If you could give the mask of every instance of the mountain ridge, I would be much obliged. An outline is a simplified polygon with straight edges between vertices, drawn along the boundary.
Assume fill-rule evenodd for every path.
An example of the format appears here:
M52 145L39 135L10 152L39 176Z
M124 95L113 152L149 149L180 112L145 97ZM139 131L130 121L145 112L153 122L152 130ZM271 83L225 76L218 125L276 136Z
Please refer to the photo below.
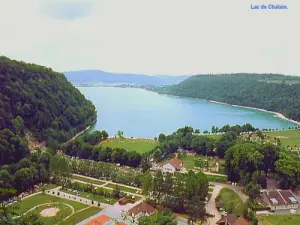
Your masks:
M141 74L123 73L116 73L108 72L100 70L79 70L77 71L69 71L63 72L67 79L72 83L76 85L81 84L98 84L96 83L113 84L120 83L124 84L147 85L167 85L176 84L192 76L189 75L170 76L168 75L152 75L154 76Z

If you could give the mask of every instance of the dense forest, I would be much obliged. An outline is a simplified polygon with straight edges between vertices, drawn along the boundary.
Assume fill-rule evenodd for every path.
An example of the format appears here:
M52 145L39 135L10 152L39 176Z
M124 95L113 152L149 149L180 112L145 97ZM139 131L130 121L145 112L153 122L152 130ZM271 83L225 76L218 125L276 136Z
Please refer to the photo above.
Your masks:
M291 76L286 76L275 74L221 74L219 75L200 75L191 77L176 85L160 87L152 87L148 89L164 94L204 99L218 101L230 104L237 105L260 108L281 113L287 117L295 120L300 121L300 78Z
M0 57L0 165L14 163L25 157L29 153L27 136L30 136L39 142L45 141L50 147L66 141L84 129L96 119L96 113L95 108L92 102L86 100L82 94L68 82L64 75L53 71L49 68L32 64L11 60L5 57Z

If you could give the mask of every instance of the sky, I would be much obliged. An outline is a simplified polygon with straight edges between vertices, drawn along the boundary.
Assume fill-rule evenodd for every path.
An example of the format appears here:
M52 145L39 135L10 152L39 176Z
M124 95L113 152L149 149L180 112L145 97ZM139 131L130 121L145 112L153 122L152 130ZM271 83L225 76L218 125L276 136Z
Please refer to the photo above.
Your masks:
M145 74L182 75L247 72L260 73L278 73L296 75L300 75L300 33L299 29L300 13L300 1L295 0L167 0L16 0L0 0L0 55L4 55L10 58L43 65L60 72L75 70L96 69L112 72ZM288 10L251 10L251 4L273 4L284 4L288 5Z

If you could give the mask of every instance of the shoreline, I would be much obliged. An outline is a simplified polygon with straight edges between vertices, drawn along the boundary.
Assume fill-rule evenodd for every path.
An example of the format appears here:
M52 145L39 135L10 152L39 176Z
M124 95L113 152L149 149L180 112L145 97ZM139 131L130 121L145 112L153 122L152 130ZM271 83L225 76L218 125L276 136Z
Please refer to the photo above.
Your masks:
M220 104L227 105L235 107L244 108L254 110L260 111L272 114L276 116L277 117L290 122L295 124L299 126L300 124L300 122L298 121L293 120L289 118L288 118L281 113L272 111L269 111L264 109L252 107L247 106L235 105L230 104L222 102L220 102L212 100L206 100L209 102Z
M248 109L255 110L268 113L275 115L274 116L279 118L290 122L298 126L300 126L300 121L296 121L285 116L281 113L272 111L269 111L264 109L252 107L239 105L235 105L227 103L211 100L204 99L191 97L180 96L176 95L163 94L157 93L159 92L151 91L160 95L170 96L178 98L183 98L197 100L207 101L213 103L219 104L236 107Z

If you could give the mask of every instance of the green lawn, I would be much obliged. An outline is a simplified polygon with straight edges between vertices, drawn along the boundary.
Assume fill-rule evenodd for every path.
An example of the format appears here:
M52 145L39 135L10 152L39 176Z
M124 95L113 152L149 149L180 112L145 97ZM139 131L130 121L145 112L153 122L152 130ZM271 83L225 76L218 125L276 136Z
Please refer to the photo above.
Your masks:
M216 202L219 202L221 208L225 209L225 211L231 213L232 211L237 215L242 215L244 207L242 200L235 192L230 189L226 188L222 188L216 200Z
M41 186L38 188L38 191L42 191L43 189L44 187L46 191L47 190L53 189L59 186L55 184L46 184Z
M136 193L137 191L138 190L126 187L119 185L118 186L119 187L121 191L133 193ZM108 184L104 186L106 187L113 188L113 189L117 186L115 184Z
M59 203L60 204L51 204L38 207L35 211L38 213L39 213L43 210L52 207L54 207L59 209L59 211L55 216L51 217L42 217L41 215L42 222L43 220L43 225L54 225L58 223L58 221L61 221L68 216L72 214L72 209L69 207L63 204Z
M259 214L258 219L263 225L295 225L300 224L300 215L260 215Z
M296 130L283 130L281 131L276 131L264 132L268 137L269 135L269 139L274 139L274 137L276 137L280 139L281 143L285 146L290 146L294 147L296 144L299 148L300 146L300 131Z
M24 213L28 211L30 209L38 205L46 203L51 203L55 202L60 203L66 203L74 207L75 212L76 211L84 208L88 206L87 205L77 202L65 199L59 198L54 196L43 194L37 194L37 195L21 200L20 204L18 203L13 204L12 206L17 206L19 205L18 209L15 211L18 213Z
M89 183L95 184L97 185L101 185L105 183L105 182L98 180L91 179L89 178L83 177L73 174L73 179L79 180L82 181Z
M87 218L94 215L100 211L102 210L102 209L95 207L90 207L88 208L83 210L77 213L76 213L70 217L66 220L62 222L58 223L58 225L72 225L77 224L77 223L82 221Z
M108 139L108 140L100 144L101 146L106 147L117 148L121 148L125 149L129 151L135 151L141 153L141 154L149 151L153 149L157 146L158 146L159 142L154 140L148 139L135 139L117 138L111 138L113 139Z

